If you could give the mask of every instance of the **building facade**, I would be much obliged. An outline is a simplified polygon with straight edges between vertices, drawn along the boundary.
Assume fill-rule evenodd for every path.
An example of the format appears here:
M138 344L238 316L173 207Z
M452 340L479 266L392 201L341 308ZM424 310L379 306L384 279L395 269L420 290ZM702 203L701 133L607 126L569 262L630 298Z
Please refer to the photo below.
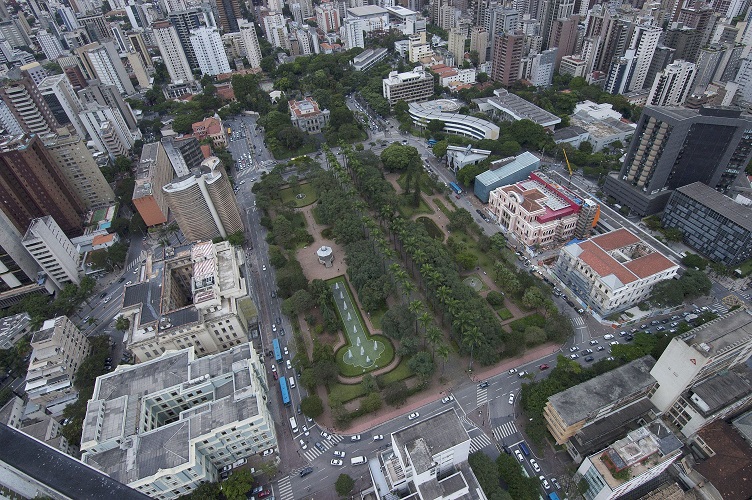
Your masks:
M491 122L474 116L458 113L459 107L456 103L446 100L436 100L420 103L410 102L408 112L415 126L421 129L427 129L429 123L433 120L440 120L444 125L442 131L448 133L472 138L477 140L484 139L495 140L499 138L499 127Z
M653 106L681 106L692 92L696 71L696 67L694 63L679 60L665 66L667 67L657 74L651 88L646 104Z
M229 63L219 32L216 28L202 27L191 31L190 40L194 50L202 74L214 76L231 71Z
M152 31L172 83L187 82L194 80L193 74L175 27L167 21L163 21L152 24Z
M46 77L38 86L38 89L58 123L62 126L67 127L72 127L79 136L85 137L86 131L79 118L79 114L82 110L82 106L72 86L64 74Z
M10 112L25 133L47 134L59 126L52 112L35 84L26 76L19 80L9 82L0 89L0 96Z
M685 243L714 262L720 262L729 267L736 266L752 257L752 208L736 203L724 195L701 183L697 182L677 189L673 192L663 212L662 223L665 227L677 228L682 231L682 238Z
M170 161L164 148L160 142L144 144L139 164L137 168L136 179L132 201L147 226L153 226L167 222L168 208L166 197L161 188L173 179L173 171Z
M554 268L555 273L577 296L587 307L603 317L624 310L637 304L647 298L656 283L675 277L680 266L674 263L626 229L620 229L592 238L588 241L569 244L562 248Z
M250 67L253 68L260 68L262 56L258 39L254 23L253 23L242 20L239 23L240 34L243 47Z
M307 97L301 101L291 100L288 103L290 112L292 125L296 127L310 135L321 133L329 121L330 111L326 109L320 109L317 102L310 97Z
M502 85L507 86L520 79L520 63L521 63L525 37L521 32L508 32L510 33L494 34L492 49L492 64L491 79L502 84Z
M66 236L51 216L45 216L32 221L23 239L23 244L29 253L39 265L55 283L57 287L61 289L68 283L80 284L78 268L81 257L76 248Z
M417 67L412 71L403 73L399 73L395 71L390 72L388 78L384 78L382 86L383 91L383 95L389 102L392 105L401 100L408 103L428 100L434 94L434 81L430 74L425 71L422 67Z
M213 147L227 147L227 138L224 127L221 120L218 116L214 117L208 117L201 121L192 124L193 136L199 141L207 138L211 140Z

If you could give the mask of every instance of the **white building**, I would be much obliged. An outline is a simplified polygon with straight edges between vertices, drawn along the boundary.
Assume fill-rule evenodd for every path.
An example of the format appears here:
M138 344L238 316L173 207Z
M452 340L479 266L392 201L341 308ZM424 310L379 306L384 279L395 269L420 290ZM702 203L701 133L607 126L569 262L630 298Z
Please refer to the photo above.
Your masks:
M359 19L363 21L364 31L369 32L387 29L389 25L389 12L384 8L374 5L365 5L363 6L348 8L346 14L346 19Z
M127 72L112 41L106 41L99 44L99 46L86 51L86 55L96 76L103 84L115 86L122 95L133 95L135 91Z
M557 48L552 48L535 55L532 59L530 81L535 87L546 87L551 85L556 61Z
M675 277L680 267L626 229L621 229L594 237L584 242L568 244L560 250L559 257L554 267L554 272L579 298L587 307L604 317L631 307L646 299L656 283Z
M341 28L341 36L345 43L345 45L348 50L356 47L365 48L365 23L363 20L356 18L351 19L346 19Z
M84 334L65 315L45 321L40 330L33 334L31 342L32 352L27 373L25 390L31 403L47 406L52 406L62 400L69 400L77 395L73 384L74 376L81 363L90 351L90 345Z
M78 115L83 109L82 105L76 93L65 74L60 74L47 77L38 84L38 89L50 108L58 123L64 126L70 124L78 135L82 137L86 137L86 131Z
M263 23L267 41L276 47L279 47L285 49L289 49L289 36L285 19L282 13L277 12L264 17Z
M167 21L161 21L152 25L152 32L156 41L164 63L165 64L172 83L187 82L194 80L193 74L177 33L174 26Z
M192 46L202 73L207 75L214 76L223 73L228 73L231 71L228 59L224 49L221 37L217 28L201 27L191 31L190 38L190 42Z
M401 73L394 71L390 72L388 78L384 78L382 86L383 90L383 95L389 102L391 106L400 100L407 102L423 101L426 100L432 96L434 92L434 84L433 77L423 69L423 67L418 66L412 71Z
M413 63L417 63L424 58L431 58L434 54L434 50L430 43L427 42L426 37L426 32L420 32L409 36L408 41L408 60Z
M671 63L662 71L657 74L651 88L650 92L645 105L666 106L681 106L689 96L692 90L696 73L696 65L688 61L678 60Z
M605 147L617 141L627 145L633 135L636 128L636 124L624 120L619 112L613 109L612 105L607 103L597 104L590 101L584 101L577 104L574 112L570 119L570 125L585 129L589 135L588 141L592 144L594 151L599 152Z
M28 313L24 312L0 319L0 349L10 349L22 338L31 333L31 319Z
M128 127L122 115L118 109L96 103L89 103L79 116L97 150L110 155L113 159L121 155L127 155L136 140L140 138L140 133L136 137Z
M38 42L47 59L53 61L62 56L69 53L64 49L58 38L52 35L45 30L39 30L36 35L37 42Z
M495 140L499 138L499 126L489 121L474 116L458 113L459 105L455 102L443 99L420 103L410 102L408 112L414 123L418 128L426 128L432 120L438 120L444 123L443 132L474 138L475 140L486 139Z
M651 83L645 81L658 43L663 31L660 27L648 25L637 25L633 33L630 48L635 50L635 56L636 60L634 69L629 82L628 90L630 91L642 89L646 83Z
M22 242L24 246L38 264L61 289L68 283L80 284L80 279L78 272L78 267L80 260L80 255L75 247L65 235L62 230L51 216L46 216L32 220Z
M118 481L154 499L174 499L191 492L204 482L218 482L221 468L240 459L261 453L277 445L273 419L266 402L269 390L265 367L251 344L243 343L226 352L196 359L194 347L163 352L153 360L132 366L121 365L114 372L98 377L85 416L81 441L82 461Z
M532 121L537 124L552 131L556 125L561 122L561 118L510 92L504 89L496 89L493 97L475 99L472 101L479 106L480 111L484 112L496 119L501 119L507 121L517 121L525 119Z
M575 55L562 56L559 69L560 74L565 75L570 75L574 77L584 77L587 66L587 61Z
M262 56L254 23L243 20L239 20L240 37L245 56L247 57L250 68L260 68Z
M326 33L339 31L341 23L339 12L336 7L332 2L324 2L315 7L316 19L319 28L323 30Z

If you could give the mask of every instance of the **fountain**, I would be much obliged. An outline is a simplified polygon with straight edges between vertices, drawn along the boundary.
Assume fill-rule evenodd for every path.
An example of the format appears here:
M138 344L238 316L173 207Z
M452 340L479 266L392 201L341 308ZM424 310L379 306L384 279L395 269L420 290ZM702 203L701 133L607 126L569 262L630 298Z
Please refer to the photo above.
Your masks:
M366 359L367 364L370 364L371 361L369 356L367 356Z
M357 337L356 341L356 345L359 346L361 345L361 341L360 337Z
M357 333L357 327L355 324L353 327L353 332L356 333Z
M352 354L351 349L348 349L348 358L351 359L352 359L353 355Z
M347 303L343 303L343 310L347 310Z
M344 296L342 290L340 293L340 299L344 300Z
M361 346L361 348L360 352L361 356L363 355L365 351L363 346Z
M351 315L348 311L347 318L347 320L350 321L351 319Z
M374 340L374 346L373 348L375 352L377 349L377 342L378 341Z
M339 289L339 283L335 283L335 289Z

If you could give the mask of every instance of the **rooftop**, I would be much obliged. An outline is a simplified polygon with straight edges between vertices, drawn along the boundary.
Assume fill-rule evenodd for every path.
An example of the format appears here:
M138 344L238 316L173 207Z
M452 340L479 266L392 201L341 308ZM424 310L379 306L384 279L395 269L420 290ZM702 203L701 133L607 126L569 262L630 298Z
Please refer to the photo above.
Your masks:
M476 176L476 180L487 186L491 185L502 180L518 171L527 169L534 165L539 167L540 161L536 156L529 152L525 151L519 155L512 161L494 170L488 170Z
M511 115L517 120L528 119L542 126L552 126L561 122L561 119L557 116L514 94L503 89L497 89L494 93L496 97L474 99L473 102L478 103L488 103L496 107L504 110Z
M570 126L555 130L553 137L555 142L564 141L578 137L589 132L585 129L578 126Z
M153 194L153 179L155 175L155 169L161 143L157 142L144 144L139 162L136 168L136 178L133 196L134 199Z
M752 208L746 207L735 202L723 194L700 182L696 182L679 188L675 190L689 197L728 219L748 231L752 231Z
M361 7L353 7L347 9L347 17L361 17L374 16L388 13L387 9L374 5L369 5Z
M16 336L27 330L29 328L31 321L29 314L24 312L11 316L0 319L0 345L11 340Z
M752 394L752 372L744 363L729 371L723 371L691 387L691 400L704 415L710 415Z
M321 113L317 102L310 97L307 97L301 101L291 100L288 101L289 108L291 113L298 117L306 116L311 115L316 115Z
M399 452L402 456L403 464L412 461L416 475L422 473L429 469L433 461L433 456L471 439L460 421L455 410L450 409L392 434Z
M742 307L691 330L682 335L678 338L694 348L697 352L706 357L714 357L727 350L735 348L740 342L748 342L752 333L752 313L747 309Z
M643 392L655 383L655 379L650 375L650 371L655 364L655 360L650 356L644 356L608 372L549 397L548 400L567 426L575 424L596 414L599 410L635 393Z
M565 188L553 183L544 174L533 172L528 179L507 186L496 188L511 194L518 202L521 208L529 214L534 215L537 223L544 223L570 215L578 213L583 200Z
M698 431L698 435L710 446L715 454L696 465L695 469L707 479L719 492L724 500L747 500L752 497L752 471L752 447L729 424L722 420L717 420Z

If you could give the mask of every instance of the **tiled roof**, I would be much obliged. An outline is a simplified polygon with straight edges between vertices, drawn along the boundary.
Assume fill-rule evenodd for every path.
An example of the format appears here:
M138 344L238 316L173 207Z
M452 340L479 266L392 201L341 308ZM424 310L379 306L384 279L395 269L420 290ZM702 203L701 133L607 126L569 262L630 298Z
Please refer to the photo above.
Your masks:
M104 244L109 242L113 240L114 236L114 234L109 234L105 235L98 235L93 238L92 243L93 246Z
M711 482L725 500L746 500L752 497L752 471L752 447L723 420L718 420L697 432L701 437L714 451L715 455L696 465L695 469Z
M641 240L635 235L625 229L621 229L609 232L592 238L591 241L595 243L603 249L603 250L608 251L614 250L632 244L638 243Z
M642 279L669 269L676 266L674 263L661 254L656 252L633 260L625 264L625 267Z
M599 276L604 277L612 274L616 276L623 285L638 280L635 275L594 243L595 237L593 240L584 242L579 244L583 252L578 257L594 270Z

